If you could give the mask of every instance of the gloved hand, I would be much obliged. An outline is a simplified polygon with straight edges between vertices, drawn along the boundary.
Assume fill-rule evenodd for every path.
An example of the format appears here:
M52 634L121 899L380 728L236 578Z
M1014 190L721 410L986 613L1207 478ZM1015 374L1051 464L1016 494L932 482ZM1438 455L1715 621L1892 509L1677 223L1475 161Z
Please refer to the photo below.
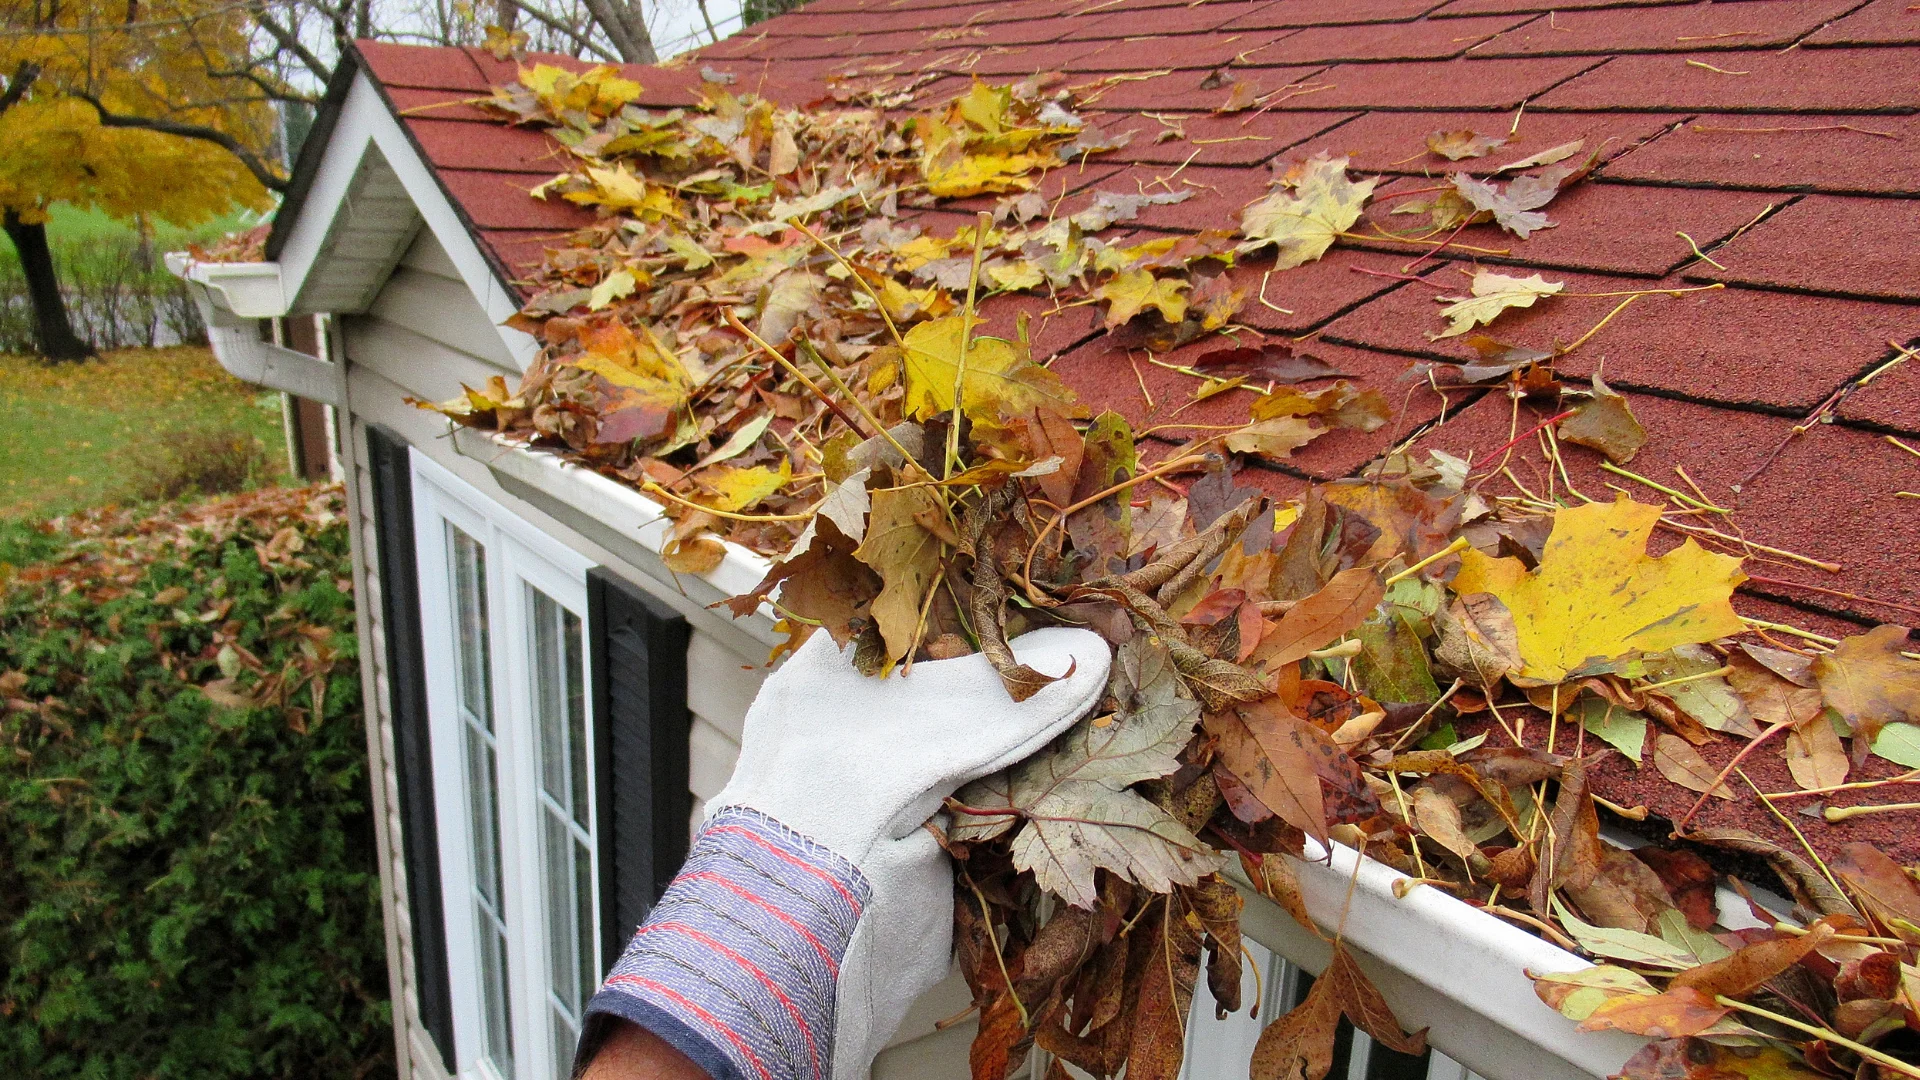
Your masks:
M1055 738L1099 700L1110 669L1108 644L1089 631L1052 627L1013 641L1016 658L1044 674L1064 677L1016 704L982 655L916 664L908 676L862 677L825 633L815 634L765 684L746 716L741 755L730 783L715 797L683 868L590 1004L579 1064L589 1061L610 1016L624 1017L648 1029L720 1080L862 1080L915 999L946 975L951 948L952 871L934 836L921 827L958 786L1021 761Z

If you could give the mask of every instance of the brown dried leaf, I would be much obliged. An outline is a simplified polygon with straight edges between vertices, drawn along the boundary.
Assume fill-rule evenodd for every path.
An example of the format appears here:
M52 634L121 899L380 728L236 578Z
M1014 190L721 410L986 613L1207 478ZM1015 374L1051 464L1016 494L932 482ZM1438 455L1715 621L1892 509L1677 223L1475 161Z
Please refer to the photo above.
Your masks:
M939 540L919 523L918 516L941 513L939 497L928 487L885 488L873 492L871 514L866 536L854 555L877 573L884 585L871 607L891 660L902 661L912 647L920 626L920 613L927 590L933 586L940 570L942 546Z
M1625 397L1608 387L1597 372L1591 380L1592 396L1573 409L1573 414L1557 425L1560 439L1597 450L1617 464L1628 463L1647 442L1647 433L1634 415Z
M1850 767L1847 754L1833 725L1822 711L1788 730L1781 752L1796 783L1803 789L1829 788L1846 782Z
M1324 1080L1331 1066L1341 1012L1332 981L1323 978L1314 982L1305 1000L1263 1030L1253 1052L1250 1065L1250 1080Z
M1208 942L1207 975L1209 989L1217 1004L1219 1015L1238 1011L1241 1001L1242 961L1240 925L1240 913L1245 903L1232 884L1217 874L1203 879L1187 893L1189 906L1205 931Z
M1318 980L1332 984L1332 993L1341 1010L1355 1026L1392 1050L1415 1056L1423 1054L1426 1048L1425 1032L1405 1033L1386 1001L1343 944L1336 942L1331 963Z
M1422 833L1464 861L1471 862L1480 856L1478 847L1466 834L1462 826L1460 810L1453 800L1429 785L1422 784L1414 790L1411 800L1411 808L1414 820Z
M1862 764L1875 738L1884 725L1895 722L1920 723L1920 661L1907 659L1900 654L1910 648L1908 628L1883 624L1863 634L1843 639L1831 652L1814 659L1811 670L1828 705L1838 711L1853 728L1853 762Z
M1307 908L1296 873L1285 855L1274 853L1263 855L1257 864L1245 854L1241 854L1241 866L1258 891L1281 906L1301 926L1319 937L1325 936L1313 919Z
M1598 926L1655 934L1658 915L1677 906L1660 878L1647 864L1627 852L1603 845L1599 873L1583 888L1568 887L1567 894L1589 921Z
M1709 929L1717 920L1717 876L1710 865L1696 853L1683 849L1668 849L1646 846L1633 850L1632 855L1650 867L1660 880L1674 904L1686 917L1690 926L1697 930Z
M1825 919L1815 923L1802 935L1787 935L1746 945L1727 957L1675 974L1669 989L1691 988L1711 997L1718 995L1736 998L1742 997L1798 962L1809 953L1830 941L1836 932Z
M1380 602L1385 592L1374 570L1355 567L1340 572L1319 591L1295 604L1262 639L1250 660L1267 672L1303 659L1310 653L1326 647L1355 629Z
M1718 798L1733 800L1735 795L1725 782L1717 782L1720 770L1712 766L1690 744L1674 735L1662 731L1654 740L1653 761L1657 769L1669 780L1695 792L1707 792Z
M982 1012L978 1030L970 1046L969 1059L972 1080L1004 1080L1010 1070L1013 1051L1028 1035L1012 996L1003 992L998 994Z
M1430 152L1454 161L1484 157L1492 150L1505 145L1507 141L1504 137L1483 135L1468 129L1438 130L1428 134L1425 141Z
M1218 740L1217 752L1222 763L1238 777L1268 809L1292 826L1325 843L1328 837L1324 800L1312 759L1315 739L1327 736L1277 706L1265 708L1242 708L1205 715L1203 722L1208 733Z
M1831 868L1869 913L1885 925L1896 919L1920 925L1920 890L1900 865L1878 849L1867 844L1855 842L1844 845L1838 857L1832 861Z
M1311 353L1300 351L1290 341L1270 341L1255 345L1215 349L1200 356L1191 365L1194 370L1215 378L1243 376L1254 382L1269 382L1292 384L1323 378L1341 377L1346 375Z
M1616 1030L1657 1038L1671 1038L1698 1034L1718 1023L1730 1013L1731 1009L1716 1004L1711 996L1693 987L1677 986L1664 993L1651 996L1636 994L1613 997L1599 1004L1578 1029L1584 1031Z
M1050 501L1064 507L1072 501L1075 482L1080 473L1085 447L1083 438L1066 417L1054 410L1043 407L1037 409L1024 421L1027 443L1033 461L1040 462L1055 457L1061 458L1060 467L1052 472L1035 477L1035 482Z
M1545 914L1551 893L1556 889L1568 887L1579 888L1591 883L1599 872L1603 847L1599 838L1597 812L1588 788L1586 759L1574 758L1567 761L1561 772L1561 782L1551 817L1552 831L1530 888L1529 897L1535 909Z
M1158 914L1137 927L1135 933L1146 935L1151 939L1151 954L1141 972L1127 1057L1127 1076L1146 1080L1178 1080L1184 1053L1185 1019L1189 1013L1201 951L1201 936L1186 918L1180 890L1165 897Z

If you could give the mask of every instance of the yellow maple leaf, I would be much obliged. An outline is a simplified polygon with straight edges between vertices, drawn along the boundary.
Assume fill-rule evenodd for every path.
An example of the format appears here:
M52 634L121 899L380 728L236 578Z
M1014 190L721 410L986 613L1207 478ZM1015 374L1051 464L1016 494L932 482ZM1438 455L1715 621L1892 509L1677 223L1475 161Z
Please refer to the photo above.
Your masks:
M755 506L779 490L792 479L791 461L783 458L777 470L766 466L736 468L722 465L713 467L700 474L700 482L714 493L710 496L701 496L698 501L715 509L730 512L736 512Z
M1662 509L1623 498L1611 504L1590 504L1558 510L1537 569L1529 572L1517 558L1492 558L1468 548L1452 587L1461 597L1486 592L1501 600L1513 615L1523 670L1511 678L1524 685L1549 685L1598 668L1634 652L1651 653L1740 633L1746 626L1730 605L1731 592L1746 579L1737 557L1708 552L1689 540L1657 559L1646 555L1646 543Z
M1181 292L1191 285L1185 279L1157 278L1148 270L1135 269L1116 275L1093 292L1093 298L1110 302L1105 325L1110 329L1122 325L1147 308L1157 309L1168 324L1177 324L1184 319L1188 304Z
M1087 415L1071 390L1047 368L1031 362L1025 347L1004 339L976 334L966 350L963 407L969 419L998 424L1042 405L1068 416ZM904 410L922 421L953 408L964 332L962 315L952 315L918 324L904 335L903 373L905 385Z
M1562 291L1565 283L1548 281L1538 274L1522 278L1481 269L1475 272L1470 285L1471 297L1437 297L1437 301L1449 304L1439 313L1450 321L1447 329L1437 334L1428 334L1431 341L1462 335L1477 325L1487 324L1508 309L1530 307L1541 297L1554 295Z
M573 366L601 377L596 441L608 443L642 439L654 439L673 430L676 417L687 402L693 384L685 367L648 328L643 326L644 336L635 334L623 324L617 322L584 336L585 354L568 361Z
M532 69L522 67L519 72L519 82L534 94L555 117L569 111L585 112L595 117L603 118L611 115L638 98L642 90L641 84L620 76L612 67L597 66L577 75L562 68L545 64L536 64Z
M588 166L586 172L592 186L586 190L569 192L564 197L570 201L585 205L599 205L615 211L627 211L644 221L652 222L667 217L682 218L678 201L669 189L649 183L623 166L607 169Z
M1245 210L1241 230L1248 239L1238 247L1241 252L1252 252L1270 244L1278 247L1275 269L1286 269L1319 259L1339 235L1354 226L1377 181L1373 178L1355 182L1346 177L1347 156L1332 158L1322 152L1296 168L1287 180L1292 191L1278 190Z

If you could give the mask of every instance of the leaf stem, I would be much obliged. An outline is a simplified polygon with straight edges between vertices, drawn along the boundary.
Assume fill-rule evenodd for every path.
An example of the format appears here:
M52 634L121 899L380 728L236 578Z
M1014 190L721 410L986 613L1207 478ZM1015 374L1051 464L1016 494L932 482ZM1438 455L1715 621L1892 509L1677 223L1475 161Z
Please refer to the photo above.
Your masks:
M1033 559L1045 540L1073 514L1097 503L1103 499L1129 489L1141 483L1204 461L1206 455L1194 453L1176 458L1070 505L1052 517L1029 548L1023 571L1031 595L1031 580ZM1197 444L1203 446L1215 440L1209 439Z
M1824 819L1830 823L1838 823L1854 817L1871 814L1889 812L1908 812L1920 810L1920 803L1907 803L1874 804L1849 807L1827 807L1823 812Z
M1030 1017L1015 988L993 924L990 910L984 895L971 878L967 876L967 883L981 907L986 933L993 948L994 954L1007 988L1007 992L1015 1007L1023 1028L1030 1029L1032 1025Z
M1802 1032L1813 1037L1845 1048L1877 1064L1903 1075L1920 1080L1920 1068L1845 1037L1827 1028L1810 1025L1796 1019L1736 1000L1725 995L1715 995L1715 1001L1722 1006L1767 1019Z
M943 479L949 476L959 462L960 430L964 415L964 381L969 348L973 335L975 306L985 238L993 216L983 209L976 217L976 234L962 319L962 329L956 365L953 409L949 425L946 453L943 463Z
M1729 674L1733 669L1729 666L1723 666L1715 669L1690 675L1682 676L1633 688L1639 691L1651 691L1699 680Z
M737 332L741 333L816 396L851 430L867 438L860 426L840 406L836 401L795 365L737 318L730 309L722 308L721 313L730 326Z
M1456 538L1445 548L1417 562L1403 570L1390 576L1383 582L1383 586L1391 586L1416 574L1430 565L1443 559L1466 549L1470 544L1466 537L1462 536Z
M1623 468L1610 461L1603 461L1599 464L1601 469L1645 485L1650 488L1667 495L1685 504L1690 504L1711 512L1726 515L1733 511L1689 495Z
M903 338L880 297L854 266L837 250L803 224L796 221L790 224L835 259L849 274L854 281L874 302L880 315L896 345L900 347L904 355L906 348Z
M1920 783L1920 769L1914 769L1905 773L1879 780L1847 783L1796 791L1775 793L1762 793L1761 798L1768 800L1813 796L1844 791L1870 789L1892 784Z
M759 515L743 514L716 509L675 495L654 481L648 479L640 485L643 491L684 507L725 519L747 522L803 521L812 517L819 504L801 513L793 514L771 514Z
M1671 831L1676 836L1685 836L1686 827L1715 791L1720 789L1741 763L1761 744L1773 736L1793 726L1791 718L1777 722L1751 740L1732 758L1695 802L1674 824Z

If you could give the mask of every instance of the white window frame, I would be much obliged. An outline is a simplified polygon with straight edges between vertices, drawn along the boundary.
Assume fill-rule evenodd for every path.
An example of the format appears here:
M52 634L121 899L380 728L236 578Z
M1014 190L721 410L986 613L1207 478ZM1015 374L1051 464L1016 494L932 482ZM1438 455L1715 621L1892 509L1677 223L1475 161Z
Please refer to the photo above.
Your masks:
M410 453L433 778L453 1014L456 1072L464 1080L565 1080L549 1074L560 1053L550 1009L547 894L541 854L540 751L534 705L532 606L525 587L532 586L579 618L583 636L588 625L586 575L593 562L544 533L415 449ZM486 1057L479 923L473 910L474 872L462 721L458 705L455 616L446 530L449 523L480 543L485 552L489 650L497 776L503 918L506 924L512 1075L502 1075ZM599 968L599 889L592 898L595 951L586 961ZM582 641L583 685L591 686L591 649ZM587 740L592 747L597 721L587 695ZM597 840L590 845L596 884L608 869L599 865ZM595 778L588 769L587 805L596 805Z

